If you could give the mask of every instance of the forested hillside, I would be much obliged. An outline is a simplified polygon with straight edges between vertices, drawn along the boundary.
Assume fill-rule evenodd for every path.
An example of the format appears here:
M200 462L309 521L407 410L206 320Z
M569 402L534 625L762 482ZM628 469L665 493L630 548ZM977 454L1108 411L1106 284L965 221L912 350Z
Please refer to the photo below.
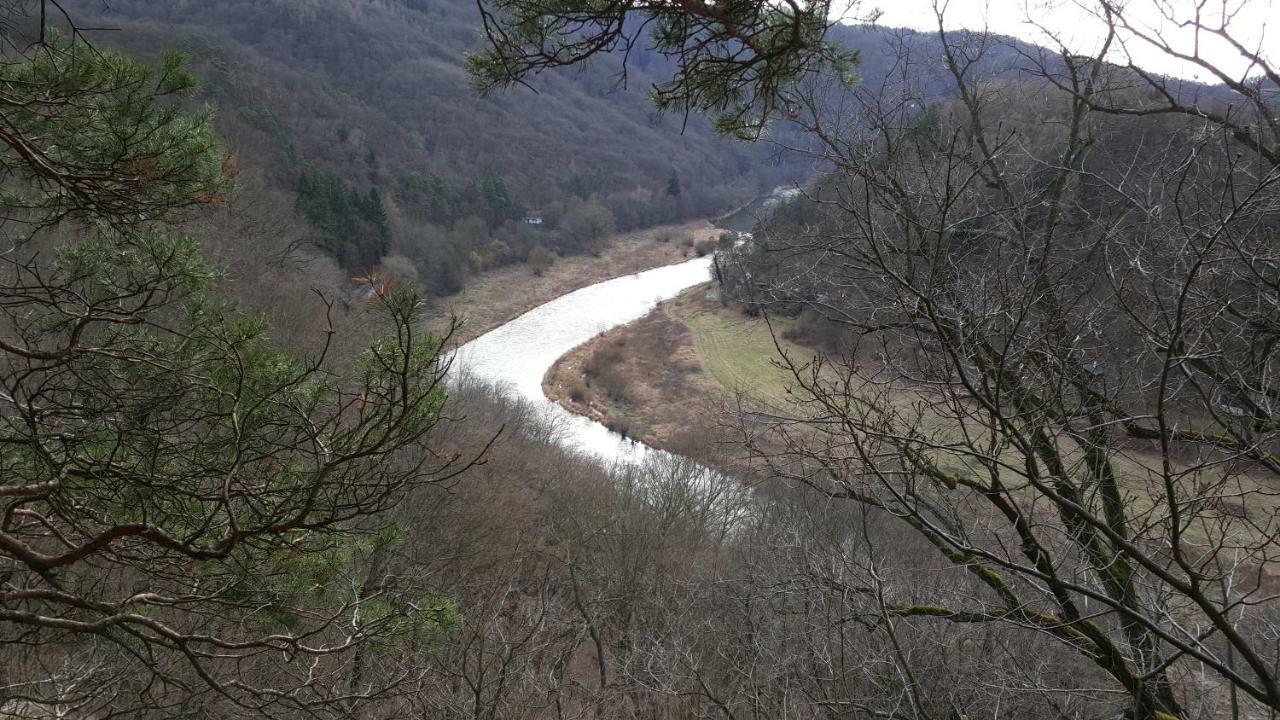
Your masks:
M473 91L464 67L465 54L480 47L478 12L466 0L290 1L169 2L84 0L67 4L81 26L114 29L86 33L96 41L146 56L175 49L188 53L201 83L197 99L217 107L220 127L243 167L264 173L271 187L298 193L298 211L309 224L309 239L354 275L391 254L410 259L430 292L457 291L468 274L495 265L521 261L538 245L563 254L591 251L612 229L625 230L719 213L769 187L805 178L808 165L799 157L780 161L776 149L719 138L702 117L658 116L645 94L670 63L651 53L638 51L630 59L625 87L620 84L620 60L571 74L550 74L517 91L483 98ZM526 214L545 218L539 227L524 224ZM380 197L381 211L368 203Z
M1045 51L982 33L924 34L829 27L830 3L479 0L495 33L476 42L472 7L460 1L222 0L215 2L0 0L0 690L0 718L374 720L969 720L1239 720L1280 715L1280 119L1280 66L1258 53L1242 80L1201 59L1224 83L1212 92L1095 57ZM810 180L750 235L688 241L685 285L644 285L644 273L517 317L481 364L434 327L435 301L481 269L535 255L546 276L597 261L625 274L634 266L599 247L609 230L712 212L789 177ZM576 428L535 392L515 396L481 365L518 366L538 381L555 324L601 333L590 304L615 313L691 287L689 311L635 341L596 334L581 388L627 410L646 401L683 414L679 442L639 458L633 426L615 424L613 463L579 451ZM670 115L657 119L638 95L613 92L619 49L634 40L632 87L657 82ZM726 145L698 113L733 131L770 137L802 152L774 165L769 144ZM508 293L530 274L516 267L474 279L472 295ZM649 366L697 382L638 385L619 368ZM1103 4L1108 37L1133 40L1122 6ZM470 48L476 81L504 95L474 96L459 58ZM1234 30L1204 14L1189 26L1230 38ZM711 342L680 344L678 321ZM747 355L760 372L736 373L731 356ZM552 250L585 256L552 265Z
M306 243L333 258L348 275L359 275L378 264L438 295L456 293L471 274L538 255L595 253L609 233L718 214L780 184L805 181L816 167L811 157L781 149L807 147L808 136L784 122L769 130L778 143L740 143L718 135L701 114L657 113L646 95L674 71L674 62L640 44L625 61L616 55L566 73L542 73L512 91L480 96L464 68L466 54L483 48L479 15L466 0L291 1L168 2L79 0L66 5L91 39L146 57L176 49L188 54L201 85L196 98L217 108L219 127L243 167L263 176L266 186L292 196ZM922 65L940 61L938 41L930 34L838 26L832 34L837 43L859 52L858 73L869 86L884 82L904 48ZM1006 72L1016 64L1017 47L1000 45L982 62L994 72ZM927 97L946 96L951 86L940 75L931 80Z

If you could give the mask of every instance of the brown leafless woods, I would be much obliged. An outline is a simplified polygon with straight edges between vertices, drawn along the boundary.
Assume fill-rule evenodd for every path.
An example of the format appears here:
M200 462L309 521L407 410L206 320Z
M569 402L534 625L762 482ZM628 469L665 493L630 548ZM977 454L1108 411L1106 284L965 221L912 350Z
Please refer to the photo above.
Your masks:
M797 404L768 423L742 424L742 438L771 474L910 534L931 560L886 537L865 533L857 572L834 566L818 570L819 579L871 609L847 617L888 636L897 628L943 633L931 654L949 650L949 634L1000 639L977 657L980 681L953 686L994 699L1017 688L1042 697L1044 713L1088 714L1059 704L1088 698L1117 705L1128 718L1271 717L1280 707L1276 560L1280 413L1280 324L1280 74L1244 42L1241 29L1207 8L1191 22L1202 39L1224 40L1252 62L1247 77L1146 32L1119 7L1097 4L1109 33L1097 57L1017 47L1018 75L990 61L1011 43L979 33L938 34L940 52L925 55L901 43L890 80L846 94L817 82L795 96L815 152L835 168L801 205L774 222L741 257L730 290L779 314L796 314L842 340L838 354L780 359L793 375ZM932 688L915 646L891 656L905 692L894 717L966 717L971 712ZM1110 49L1146 39L1221 86L1209 88L1102 61ZM1012 658L1003 644L1044 646L1034 660ZM950 99L929 103L938 73L950 80Z
M311 292L317 265L263 264L264 249L296 260L287 200L259 191L250 169L236 194L208 118L173 100L191 87L178 62L149 68L66 37L13 42L0 66L3 251L0 255L0 718L442 718L547 720L1105 718L1144 720L1275 717L1280 710L1280 615L1275 598L1280 475L1280 193L1280 72L1259 55L1246 77L1189 55L1220 87L1194 85L1068 52L1052 53L978 33L939 33L929 48L904 33L885 83L852 87L816 74L769 86L786 114L830 172L720 263L725 294L814 329L828 352L777 359L793 373L792 406L728 414L722 429L701 429L689 455L611 469L557 448L557 427L490 388L454 381L440 340L420 333L421 303L406 289L384 284L365 302L326 302ZM1119 7L1097 6L1113 46L1143 40ZM1230 41L1242 37L1205 12L1198 31Z

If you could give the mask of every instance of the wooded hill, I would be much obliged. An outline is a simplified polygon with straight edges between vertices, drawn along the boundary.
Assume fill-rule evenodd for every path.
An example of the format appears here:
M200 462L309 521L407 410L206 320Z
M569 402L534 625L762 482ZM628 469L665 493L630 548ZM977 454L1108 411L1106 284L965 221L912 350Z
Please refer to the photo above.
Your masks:
M647 89L669 68L659 55L638 51L630 58L625 86L620 85L620 58L576 73L549 73L526 88L485 98L474 93L464 67L465 54L480 47L478 12L465 0L314 1L156 2L125 0L108 5L84 0L66 5L81 26L119 30L87 32L94 41L148 57L174 48L187 53L202 84L198 98L217 107L220 127L243 167L263 171L272 187L300 194L300 214L310 222L312 241L354 274L388 253L411 258L428 290L443 294L458 289L467 274L491 265L522 261L539 244L564 254L592 250L605 233L718 213L747 200L763 189L804 178L809 171L804 159L777 160L778 149L723 140L699 117L657 116L646 98ZM380 227L374 212L347 212L366 205L372 191L380 196L389 228ZM527 212L547 217L541 229L521 223ZM587 232L561 232L562 220Z
M459 291L468 275L490 267L525 261L532 250L571 254L596 251L608 233L721 213L776 185L807 180L816 168L811 157L780 149L803 147L807 136L784 124L768 131L777 143L742 143L720 137L703 116L658 115L646 97L649 90L673 71L671 61L645 48L636 48L625 63L616 54L571 72L544 73L526 87L481 98L464 68L466 54L482 47L478 12L467 0L315 0L311 2L231 0L216 3L78 0L66 5L76 21L94 41L146 57L176 49L188 54L202 85L197 99L217 107L220 130L244 167L265 175L267 186L297 196L296 207L308 244L334 258L350 276L377 264L418 281L432 294ZM929 34L873 28L839 27L832 39L860 52L859 73L867 86L885 82L904 47L925 64L937 61L938 41ZM992 72L1009 72L1020 45L991 52L987 62ZM951 86L941 74L924 97L943 97ZM526 214L543 218L539 226L524 224Z
M447 295L460 289L469 273L524 260L536 248L569 254L595 251L608 233L721 213L774 186L807 180L816 168L811 157L780 149L804 147L806 135L785 124L769 129L775 143L740 143L718 136L703 116L658 115L647 98L649 89L672 72L671 61L645 48L636 48L627 60L611 55L572 72L544 73L526 87L481 98L463 67L467 53L482 48L478 12L467 0L315 0L311 2L232 0L217 3L77 0L66 5L79 24L93 41L145 57L176 49L187 54L201 83L198 99L217 107L220 130L244 167L265 175L267 186L296 196L309 244L334 258L348 274L361 274L375 263L415 277L430 292ZM859 73L865 85L882 84L905 46L922 62L937 61L938 41L930 34L862 27L839 27L832 39L860 52ZM1020 45L994 50L986 61L992 72L1009 72ZM942 75L925 96L945 96L951 87ZM540 227L523 224L526 213L544 218Z

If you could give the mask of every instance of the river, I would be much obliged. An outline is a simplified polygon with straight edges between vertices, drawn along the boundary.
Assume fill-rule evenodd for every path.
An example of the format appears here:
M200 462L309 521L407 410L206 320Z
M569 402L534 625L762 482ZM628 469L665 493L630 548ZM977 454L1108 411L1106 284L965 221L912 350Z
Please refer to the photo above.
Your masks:
M600 458L604 462L640 463L657 451L619 436L593 420L570 412L546 397L542 388L543 377L558 358L602 332L643 317L661 301L674 297L682 291L710 279L711 257L702 257L598 283L558 297L461 346L454 357L454 368L472 379L493 383L508 393L532 403L560 428L565 447Z
M530 402L561 430L563 444L570 449L600 458L605 463L639 463L664 452L621 437L592 419L569 412L545 396L542 386L544 375L560 357L599 334L645 316L657 304L709 279L712 257L703 257L605 281L565 294L526 313L460 347L454 357L454 369L472 379L494 384L511 395ZM719 220L722 227L745 231L802 191L794 187L780 187Z

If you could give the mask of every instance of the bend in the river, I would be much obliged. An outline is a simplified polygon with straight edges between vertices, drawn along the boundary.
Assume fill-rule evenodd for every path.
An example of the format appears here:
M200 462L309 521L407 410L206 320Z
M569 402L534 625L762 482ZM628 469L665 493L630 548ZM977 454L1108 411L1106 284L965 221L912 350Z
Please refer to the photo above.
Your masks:
M455 356L455 367L472 379L494 384L507 392L533 404L563 431L563 444L570 449L598 457L605 462L637 463L666 453L625 438L592 419L572 413L545 396L542 384L545 374L560 357L599 334L642 317L662 301L669 299L686 289L710 279L711 257L707 256L605 281L562 295L461 346ZM802 192L796 187L781 187L730 214L747 218L750 225L772 212L782 203ZM740 238L751 234L739 233Z
M559 357L601 333L644 316L661 301L672 298L685 289L709 280L710 256L687 261L605 281L560 296L461 346L455 355L455 366L471 378L491 383L535 405L563 430L563 442L571 449L599 457L606 462L640 462L657 451L612 432L598 422L572 413L546 397L541 384L546 373Z

